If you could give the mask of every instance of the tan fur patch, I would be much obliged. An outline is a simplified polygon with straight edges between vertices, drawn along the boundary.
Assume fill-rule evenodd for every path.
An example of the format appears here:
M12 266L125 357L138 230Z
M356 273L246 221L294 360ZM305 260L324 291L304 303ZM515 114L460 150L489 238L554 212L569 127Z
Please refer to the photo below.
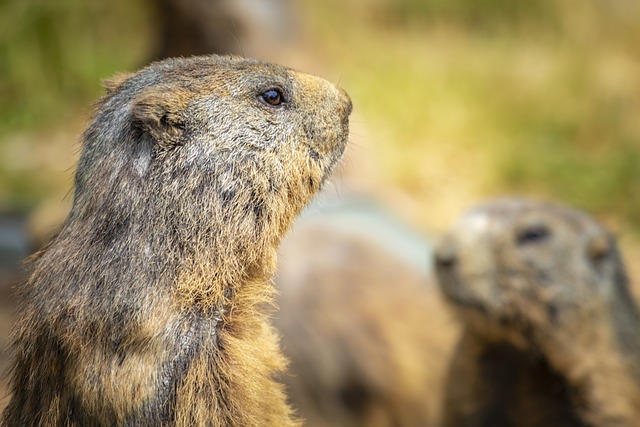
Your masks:
M102 81L102 85L106 95L108 95L112 93L122 85L123 83L134 75L134 73L118 73L112 77Z

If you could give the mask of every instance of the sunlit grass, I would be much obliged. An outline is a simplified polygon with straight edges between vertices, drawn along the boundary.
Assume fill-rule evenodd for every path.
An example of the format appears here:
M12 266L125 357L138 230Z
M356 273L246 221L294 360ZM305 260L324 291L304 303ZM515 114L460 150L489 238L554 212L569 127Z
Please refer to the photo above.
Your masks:
M38 128L56 121L62 109L71 110L100 93L99 80L121 69L140 65L141 53L145 47L144 19L140 10L140 2L128 2L118 0L106 3L102 2L70 0L11 0L0 3L0 106L0 136L15 130Z
M47 134L49 129L69 131L76 128L89 115L91 103L101 94L100 81L120 70L136 68L143 63L148 37L145 31L145 18L141 10L142 3L122 0L103 2L72 0L10 0L0 3L0 118L0 210L29 210L45 196L67 191L69 184L65 181L61 190L48 161L37 157L53 143L60 143ZM70 152L76 137L70 136L68 141L64 141L57 151ZM42 162L48 166L39 167Z
M625 1L611 6L592 1L579 8L560 1L547 2L548 9L537 9L527 16L524 3L493 15L489 5L483 10L465 10L456 15L456 9L469 2L459 0L441 8L433 2L379 2L375 14L362 2L353 1L350 9L332 2L333 17L325 16L317 31L323 31L328 56L338 59L344 82L352 94L358 109L367 118L384 179L409 192L420 206L417 220L429 226L442 226L472 201L492 194L513 193L556 199L587 209L625 229L640 231L640 186L640 46L628 43L639 38L640 26L630 24L629 14L638 12L637 7L621 13ZM394 12L401 5L408 6L404 15L380 20L381 11L391 5ZM508 25L498 19L501 13L511 14L515 21ZM499 8L503 2L488 2Z

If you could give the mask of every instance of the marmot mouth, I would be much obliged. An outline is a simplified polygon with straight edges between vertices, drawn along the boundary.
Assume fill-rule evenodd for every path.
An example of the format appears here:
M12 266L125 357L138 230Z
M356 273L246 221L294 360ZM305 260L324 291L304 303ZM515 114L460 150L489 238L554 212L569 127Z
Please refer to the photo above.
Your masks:
M458 294L450 295L452 294L446 294L447 297L458 309L463 311L468 310L482 315L488 317L490 313L487 307L483 304L478 301L472 299L468 297L462 296Z
M479 300L466 292L466 287L462 285L456 272L449 269L442 269L436 268L436 271L440 288L445 298L454 306L471 309L479 312L485 315L488 311L485 305Z
M475 319L480 315L485 322L503 330L508 331L516 332L528 341L532 342L534 335L534 326L523 316L518 314L517 310L511 310L508 313L504 310L498 313L480 301L470 296L462 294L458 292L450 293L445 291L445 296L454 307L463 315L466 313L473 314Z
M321 186L332 173L335 167L342 158L347 146L347 139L346 137L339 140L331 151L323 156L317 149L310 145L307 146L309 158L319 166L322 170Z

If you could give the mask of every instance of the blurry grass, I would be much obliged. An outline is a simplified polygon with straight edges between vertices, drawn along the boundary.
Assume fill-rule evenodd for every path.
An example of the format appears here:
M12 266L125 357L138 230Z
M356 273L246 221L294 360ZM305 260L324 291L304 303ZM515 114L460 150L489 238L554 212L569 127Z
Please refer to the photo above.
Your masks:
M341 80L354 97L356 107L367 117L384 178L411 193L418 204L415 220L432 227L446 224L471 202L493 194L514 193L555 199L584 208L615 224L618 230L640 232L640 91L640 10L632 0L571 2L560 0L525 2L501 0L426 0L376 1L352 0L348 5L332 0L308 10L309 15L325 14L314 30L322 33L327 57L340 59Z
M117 0L109 2L73 0L6 0L0 3L0 118L0 210L28 209L52 189L33 176L39 172L19 167L23 160L8 155L16 149L11 145L25 142L15 136L21 132L63 127L72 128L84 118L90 109L86 106L101 94L100 81L120 70L134 68L142 63L148 39L140 3Z

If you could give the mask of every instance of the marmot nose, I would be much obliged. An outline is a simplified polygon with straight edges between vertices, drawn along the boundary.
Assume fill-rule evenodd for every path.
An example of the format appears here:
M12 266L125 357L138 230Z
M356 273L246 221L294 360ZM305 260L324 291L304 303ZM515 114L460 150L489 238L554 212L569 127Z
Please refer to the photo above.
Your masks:
M448 241L444 241L436 247L435 256L435 263L437 269L452 269L457 263L458 259L456 250L452 242Z

